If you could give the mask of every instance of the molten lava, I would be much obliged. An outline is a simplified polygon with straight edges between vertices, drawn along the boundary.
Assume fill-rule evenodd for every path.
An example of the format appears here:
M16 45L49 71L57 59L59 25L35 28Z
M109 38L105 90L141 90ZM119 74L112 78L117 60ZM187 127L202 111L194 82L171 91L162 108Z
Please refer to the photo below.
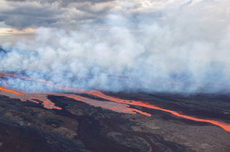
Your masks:
M151 116L151 114L146 113L136 109L130 108L129 105L105 101L100 101L87 98L77 95L72 94L56 93L23 93L16 91L11 90L0 87L0 94L3 95L7 96L11 98L19 99L22 101L30 101L39 104L38 100L39 101L42 101L43 106L48 109L54 109L61 110L62 108L55 106L48 98L47 99L48 95L62 96L69 98L75 99L75 100L79 101L92 105L96 107L100 107L102 108L111 110L116 112L125 113L134 114L137 112L147 116Z
M125 113L135 114L137 112L144 115L149 116L151 116L152 115L147 113L136 109L130 108L128 104L124 104L111 102L105 101L100 101L87 98L77 95L71 94L67 94L59 93L61 94L54 93L50 93L52 94L48 94L50 95L63 96L74 99L78 101L79 101L92 105L96 107L99 107L111 110L116 112Z
M61 110L62 108L55 106L51 101L47 99L47 95L46 94L32 93L22 93L18 91L11 90L4 88L0 87L0 92L1 90L0 94L3 95L10 97L10 98L19 99L22 101L27 101L27 100L32 102L39 103L39 102L35 100L37 100L41 101L44 107L48 109L54 109Z
M0 91L8 92L11 93L15 94L19 96L21 96L25 95L18 92L11 90L0 87Z
M194 117L185 115L174 111L162 108L152 105L148 103L144 103L140 101L126 100L124 100L117 98L109 96L106 95L99 91L89 91L85 93L92 95L108 100L120 103L123 103L131 105L139 106L156 110L158 110L166 112L178 117L186 119L200 122L204 122L213 124L218 126L229 132L230 132L230 124L227 123L214 120L204 119Z
M4 77L6 76L15 78L14 77L28 80L33 81L37 81L46 83L46 84L59 89L70 92L77 93L85 93L93 96L102 98L108 100L108 101L100 101L87 98L77 95L72 94L56 93L25 93L4 88L0 87L0 94L8 96L8 97L20 99L22 101L27 101L25 100L31 101L36 103L40 103L37 101L41 101L45 108L50 109L56 109L61 110L61 108L54 105L47 97L48 95L63 96L70 98L92 105L96 107L100 107L111 110L117 112L135 114L135 113L139 113L149 117L152 115L151 114L132 108L128 106L132 105L163 111L169 113L177 117L178 117L199 122L203 122L210 123L214 125L218 126L229 132L230 132L230 124L223 122L222 122L215 120L203 119L185 115L174 111L162 108L146 103L139 101L129 100L125 100L114 97L109 96L99 91L94 90L92 91L83 90L71 88L63 87L61 87L51 82L45 81L47 80L37 79L33 79L29 77L24 76L5 73L0 73L0 77ZM180 84L182 83L172 82L168 82L171 83L176 84ZM128 79L125 78L123 79L127 81L132 79ZM4 79L4 83L6 87L6 82ZM112 102L108 102L110 101L114 101Z

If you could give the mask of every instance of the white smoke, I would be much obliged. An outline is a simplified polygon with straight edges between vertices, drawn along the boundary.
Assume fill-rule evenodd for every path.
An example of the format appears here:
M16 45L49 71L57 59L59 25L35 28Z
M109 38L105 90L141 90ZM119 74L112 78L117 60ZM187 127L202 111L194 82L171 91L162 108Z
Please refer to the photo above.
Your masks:
M185 92L189 93L202 92L229 92L230 62L229 64L230 48L230 24L229 6L230 2L225 0L195 1L190 1L183 3L179 0L175 1L170 1L165 7L150 13L141 13L136 10L130 13L113 12L100 22L87 23L74 31L68 31L59 29L47 28L39 28L35 40L17 42L13 49L8 43L4 44L3 48L10 51L6 54L0 55L0 70L3 71L22 73L34 78L38 78L53 82L61 86L70 87L92 89L97 89L107 91L146 91L169 92ZM35 89L40 90L44 89L45 84L37 83L33 84L17 79L13 79L8 82L15 88L19 88L28 90ZM114 77L131 78L129 82L122 80L112 78ZM59 73L68 73L61 77ZM54 73L48 73L50 70ZM172 83L176 82L180 84Z

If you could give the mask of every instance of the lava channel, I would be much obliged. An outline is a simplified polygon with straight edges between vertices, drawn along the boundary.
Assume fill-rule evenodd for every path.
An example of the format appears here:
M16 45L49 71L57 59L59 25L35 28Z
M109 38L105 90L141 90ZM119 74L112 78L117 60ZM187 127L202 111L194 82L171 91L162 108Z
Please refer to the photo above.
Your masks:
M76 93L84 93L98 97L121 104L132 105L158 110L166 112L178 117L182 118L199 122L204 122L212 124L220 127L229 132L230 132L230 124L223 122L215 120L204 119L198 118L195 117L182 114L175 111L170 110L162 108L146 103L139 101L128 100L124 100L106 95L99 91L93 90L94 91L81 90L72 88L62 87L57 86L57 85L41 79L34 79L24 76L15 75L11 74L7 74L7 76L11 76L18 77L23 79L27 79L33 81L39 81L47 83L47 84L59 89ZM25 95L21 93L12 90L1 88L0 89L0 90L17 95L22 101L28 100L33 101L33 99L35 99L39 100L39 98L35 96L26 94ZM48 101L47 96L48 94L43 94L42 97L43 105L49 109L61 109L60 107L56 107L51 101ZM80 98L76 96L72 96L65 94L58 94L60 95L72 98L90 104L88 98L86 101L86 99L82 97ZM134 113L138 112L147 116L151 116L151 114L146 113L136 109L128 109L126 113ZM0 72L0 76L4 76L5 74ZM99 106L94 104L96 103L91 102L93 106ZM105 106L101 106L99 107L106 108L106 106ZM126 106L126 107L130 108L127 106ZM112 109L111 107L110 110Z

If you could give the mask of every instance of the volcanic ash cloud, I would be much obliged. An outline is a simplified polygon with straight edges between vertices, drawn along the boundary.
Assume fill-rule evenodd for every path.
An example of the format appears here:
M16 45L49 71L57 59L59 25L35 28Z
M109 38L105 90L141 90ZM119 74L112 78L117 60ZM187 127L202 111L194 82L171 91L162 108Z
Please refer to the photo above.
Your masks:
M227 8L226 1L196 1L189 3L175 3L179 1L175 1L158 11L150 13L128 13L112 12L99 22L88 22L84 24L77 30L73 31L50 28L38 28L35 40L19 41L13 47L7 43L2 46L8 53L0 53L0 70L4 72L14 72L38 79L43 79L64 87L68 87L90 89L95 89L107 91L140 91L163 92L184 92L188 93L203 92L229 92L229 88L230 84L229 79L230 72L229 68L230 45L229 41L230 37L229 18L226 14ZM23 90L53 90L40 82L32 83L20 79L14 79L8 78L9 87L16 88Z

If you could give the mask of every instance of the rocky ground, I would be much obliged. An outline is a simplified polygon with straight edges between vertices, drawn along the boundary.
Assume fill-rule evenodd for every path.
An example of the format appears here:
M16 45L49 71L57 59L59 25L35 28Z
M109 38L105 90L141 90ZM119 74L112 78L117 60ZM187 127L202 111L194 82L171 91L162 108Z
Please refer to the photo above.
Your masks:
M163 152L230 152L230 133L219 127L208 123L192 121L177 117L162 111L134 106L132 107L153 115L149 117L139 114L131 114L119 113L86 104L66 97L50 95L48 98L57 106L62 108L62 110L54 110L45 109L42 105L31 102L22 102L17 99L11 99L5 96L0 96L0 152L82 152ZM124 99L140 100L164 108L180 112L184 114L204 119L220 120L230 124L230 97L225 95L204 95L184 96L165 94L127 93L107 93L108 95L118 97ZM98 101L102 99L91 97ZM82 94L82 96L89 96Z

